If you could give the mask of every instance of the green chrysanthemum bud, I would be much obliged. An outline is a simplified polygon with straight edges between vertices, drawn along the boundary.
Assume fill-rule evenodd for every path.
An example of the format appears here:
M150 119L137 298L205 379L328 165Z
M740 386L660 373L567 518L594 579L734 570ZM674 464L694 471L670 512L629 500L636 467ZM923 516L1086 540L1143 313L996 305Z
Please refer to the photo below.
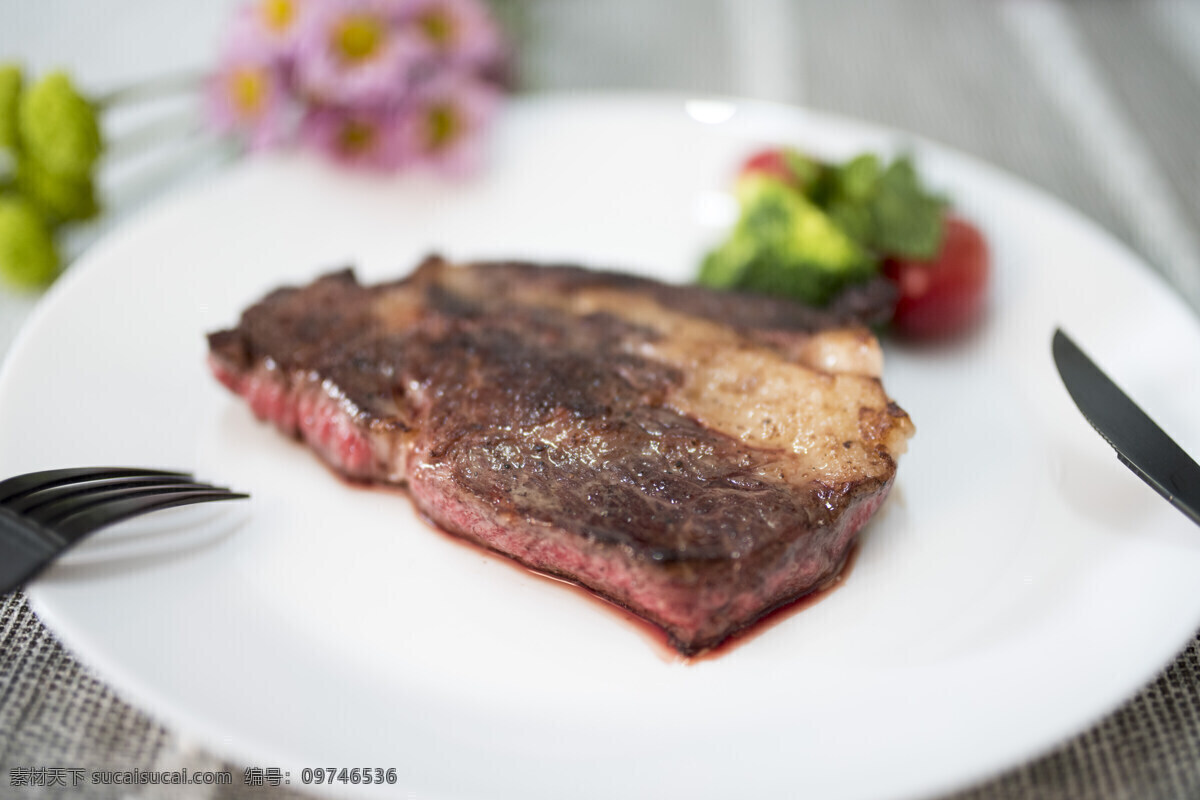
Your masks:
M18 149L18 106L23 80L21 68L15 64L0 64L0 148L6 149L15 156Z
M18 191L33 204L44 217L55 223L90 219L98 214L100 209L96 196L94 183L90 176L80 178L60 176L50 172L32 159L24 158L17 162L15 185Z
M50 230L31 204L19 197L0 197L0 277L18 287L33 288L48 285L58 275L60 262Z
M0 189L6 186L12 181L19 150L18 123L18 105L22 87L23 77L20 67L14 64L0 64Z
M82 179L88 177L94 164L102 150L102 140L96 110L91 103L81 96L65 73L57 72L46 76L28 88L21 96L19 107L19 132L25 152L48 171L57 175Z

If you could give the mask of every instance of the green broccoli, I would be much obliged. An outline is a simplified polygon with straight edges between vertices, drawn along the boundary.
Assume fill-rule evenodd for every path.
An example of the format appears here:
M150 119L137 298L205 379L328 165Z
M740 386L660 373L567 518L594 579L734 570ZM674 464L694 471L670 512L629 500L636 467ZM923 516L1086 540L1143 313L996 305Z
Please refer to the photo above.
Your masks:
M941 246L945 201L922 187L911 160L906 157L898 158L885 166L875 154L864 154L830 170L816 200L839 226L857 241L877 254L926 259L936 254Z
M778 179L763 175L746 175L738 183L737 191L742 213L730 237L707 256L702 265L699 279L701 283L718 288L735 288L789 296L813 306L824 306L846 285L865 281L877 273L877 261L810 200Z

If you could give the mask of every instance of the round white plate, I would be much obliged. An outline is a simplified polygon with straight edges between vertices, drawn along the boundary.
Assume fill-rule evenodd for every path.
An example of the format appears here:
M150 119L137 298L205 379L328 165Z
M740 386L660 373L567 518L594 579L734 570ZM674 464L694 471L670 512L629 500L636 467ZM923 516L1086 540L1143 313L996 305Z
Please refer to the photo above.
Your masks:
M399 781L381 794L427 798L689 797L913 797L950 790L1033 756L1092 723L1141 687L1184 646L1200 623L1200 532L1125 469L1074 409L1051 364L1050 335L1061 324L1188 450L1200 454L1200 326L1184 305L1124 248L1062 205L975 161L894 133L793 108L658 96L586 96L523 100L511 106L495 137L493 167L479 179L452 184L425 175L385 178L340 172L304 155L257 159L160 206L98 246L52 291L11 352L0 381L0 475L53 466L105 463L178 466L253 493L249 503L165 513L102 532L28 588L37 612L71 648L134 702L241 765L282 768L299 788L307 767L395 768ZM831 159L865 149L912 151L925 175L983 227L995 251L991 316L977 334L947 347L914 348L886 342L885 385L918 425L891 499L868 528L854 571L841 589L721 657L685 665L665 658L637 627L575 591L533 576L425 527L400 494L347 487L300 447L258 423L206 373L204 333L233 323L240 309L270 289L352 262L366 281L399 276L432 248L452 257L551 257L687 280L731 220L730 181L741 157L766 142L793 142ZM368 791L335 782L336 793Z

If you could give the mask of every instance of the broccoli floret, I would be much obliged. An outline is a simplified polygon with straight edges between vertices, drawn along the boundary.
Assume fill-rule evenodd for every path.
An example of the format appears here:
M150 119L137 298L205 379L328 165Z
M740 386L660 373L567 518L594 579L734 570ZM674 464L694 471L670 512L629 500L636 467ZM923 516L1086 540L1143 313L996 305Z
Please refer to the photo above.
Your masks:
M801 194L775 178L761 175L747 175L740 180L737 189L742 213L730 237L704 260L700 275L701 283L719 288L735 288L789 296L813 306L824 306L846 285L866 280L877 272L877 262L819 208Z
M906 157L898 158L885 166L875 154L864 154L830 170L821 188L824 193L815 200L845 232L872 252L909 258L930 258L940 249L945 201L922 187L911 160Z

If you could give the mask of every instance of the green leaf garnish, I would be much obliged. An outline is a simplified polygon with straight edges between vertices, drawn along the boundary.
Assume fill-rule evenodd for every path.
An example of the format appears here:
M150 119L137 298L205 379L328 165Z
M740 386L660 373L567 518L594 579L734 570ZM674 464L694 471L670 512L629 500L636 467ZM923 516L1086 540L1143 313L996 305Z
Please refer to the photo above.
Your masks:
M887 254L920 259L931 259L940 249L943 230L944 200L924 190L909 158L900 158L893 162L879 178L875 193L870 203L874 224L873 246L876 251Z

